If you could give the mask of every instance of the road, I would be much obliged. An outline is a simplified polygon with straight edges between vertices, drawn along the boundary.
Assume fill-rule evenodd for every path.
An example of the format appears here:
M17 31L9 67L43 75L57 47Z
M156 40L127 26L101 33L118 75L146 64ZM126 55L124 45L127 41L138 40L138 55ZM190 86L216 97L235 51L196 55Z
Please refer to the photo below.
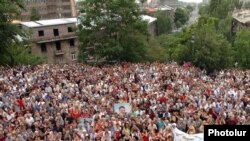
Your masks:
M194 23L198 20L199 16L199 11L198 4L193 11L191 13L189 20L186 25L186 26L190 25Z

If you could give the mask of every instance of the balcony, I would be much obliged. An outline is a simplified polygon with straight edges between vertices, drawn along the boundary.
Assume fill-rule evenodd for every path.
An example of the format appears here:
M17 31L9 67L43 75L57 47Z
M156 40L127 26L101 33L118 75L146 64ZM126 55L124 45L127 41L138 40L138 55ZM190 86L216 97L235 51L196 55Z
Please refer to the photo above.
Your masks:
M55 50L54 53L55 56L62 55L65 53L61 50Z

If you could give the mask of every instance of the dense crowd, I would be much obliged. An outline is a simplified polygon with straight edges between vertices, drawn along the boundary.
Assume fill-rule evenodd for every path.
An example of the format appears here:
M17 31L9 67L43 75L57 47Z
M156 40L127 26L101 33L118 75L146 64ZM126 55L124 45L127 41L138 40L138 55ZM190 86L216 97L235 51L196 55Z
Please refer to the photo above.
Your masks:
M37 141L41 140L48 141L120 141L173 141L175 134L173 130L177 128L189 134L202 133L204 129L203 125L210 124L226 124L230 125L243 124L250 124L250 71L228 70L218 72L208 76L205 72L186 63L181 67L175 63L167 64L132 64L126 63L118 65L90 66L81 64L65 65L20 66L14 68L0 67L0 141ZM130 103L132 111L124 114L116 113L113 107L115 103Z

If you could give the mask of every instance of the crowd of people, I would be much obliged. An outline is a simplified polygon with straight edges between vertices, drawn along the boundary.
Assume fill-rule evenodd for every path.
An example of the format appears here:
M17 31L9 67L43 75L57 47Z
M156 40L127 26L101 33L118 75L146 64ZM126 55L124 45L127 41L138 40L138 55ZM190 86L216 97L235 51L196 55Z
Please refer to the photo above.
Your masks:
M173 141L176 134L172 131L176 128L190 134L203 133L204 125L211 124L226 125L235 125L239 124L250 125L250 71L226 70L215 73L212 75L207 75L205 71L186 63L180 66L175 63L165 64L156 63L150 64L135 64L125 63L116 65L91 66L80 64L72 64L54 65L22 66L10 68L6 67L0 67L0 141L38 141L42 140L47 141L103 141ZM115 103L129 103L132 109L128 112L124 109L120 109L124 112L115 112L114 107Z

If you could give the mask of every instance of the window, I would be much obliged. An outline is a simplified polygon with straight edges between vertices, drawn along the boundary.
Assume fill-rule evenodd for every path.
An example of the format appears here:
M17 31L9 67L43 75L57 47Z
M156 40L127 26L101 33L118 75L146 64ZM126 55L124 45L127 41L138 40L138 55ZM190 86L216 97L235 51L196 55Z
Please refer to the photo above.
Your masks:
M76 54L74 53L70 54L72 55L72 59L73 61L76 60Z
M58 29L54 29L53 32L54 32L54 36L59 36L59 32Z
M42 43L41 46L41 52L47 52L47 47L45 43Z
M58 42L56 42L56 50L59 51L61 50L61 44L58 40Z
M44 36L44 32L45 31L42 30L38 31L39 38L41 36Z
M73 28L72 27L68 27L68 32L73 32Z
M70 47L74 47L75 45L75 41L76 40L72 39L70 40L69 41Z

